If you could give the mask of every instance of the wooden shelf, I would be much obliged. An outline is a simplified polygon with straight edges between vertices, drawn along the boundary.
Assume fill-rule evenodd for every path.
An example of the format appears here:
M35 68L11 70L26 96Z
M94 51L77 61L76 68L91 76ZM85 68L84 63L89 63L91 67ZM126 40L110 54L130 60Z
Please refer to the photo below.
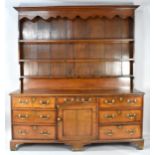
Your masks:
M39 44L46 43L59 43L57 44L66 43L127 43L132 42L135 40L131 38L122 39L118 38L120 39L67 39L51 40L19 40L20 43L30 43L35 44L35 43Z
M101 63L99 62L110 61L114 62L116 61L120 61L118 62L125 61L134 61L134 59L132 58L128 59L124 59L108 58L90 58L86 59L20 59L19 62L31 62L46 63L71 63L75 62L79 63L82 62L89 63L93 62L97 62Z
M86 79L92 78L90 79L95 78L95 79L100 78L134 78L134 76L132 75L116 75L118 76L112 75L108 75L100 76L96 77L98 76L94 77L96 76L92 77L87 77L89 76L83 77L55 77L48 75L50 76L46 75L48 76L45 75L45 76L38 75L34 76L30 76L26 75L28 76L24 75L26 76L20 76L20 79L83 79L88 78Z

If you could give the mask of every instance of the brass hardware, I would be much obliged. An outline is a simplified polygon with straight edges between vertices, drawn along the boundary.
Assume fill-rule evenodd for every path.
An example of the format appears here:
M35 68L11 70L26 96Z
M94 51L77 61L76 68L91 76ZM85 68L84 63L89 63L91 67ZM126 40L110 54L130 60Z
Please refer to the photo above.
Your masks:
M19 99L18 102L20 104L29 104L29 102L26 98L26 100L23 100Z
M109 104L114 104L115 103L115 99L111 99L113 100L105 100L104 103Z
M91 98L88 99L90 103L92 100L92 98Z
M32 97L32 102L35 102L36 100L36 98L34 97Z
M127 102L129 104L136 104L137 103L137 99L128 99Z
M56 108L59 109L60 107L60 105L56 105Z
M122 101L123 101L123 97L120 97L119 100Z
M49 115L40 115L40 118L45 119L49 119Z
M131 135L134 135L136 131L135 129L130 129L132 130L127 130L127 133Z
M67 98L64 98L64 102L67 102Z
M50 135L48 131L43 131L39 133L42 135Z
M40 100L40 104L44 105L48 105L50 102L50 100Z
M18 114L18 118L23 119L27 119L29 116L30 115L24 114Z
M80 100L83 102L85 102L85 99L83 98Z
M138 114L133 113L135 114L128 113L130 114L127 114L127 118L131 119L135 119L137 115Z
M57 121L60 121L58 122L62 121L62 118L61 117L57 117Z
M75 101L74 100L74 98L71 98L71 102Z
M23 135L23 136L29 133L25 130L18 130L18 134Z
M118 116L119 115L122 113L119 109L117 112Z
M108 131L104 133L104 134L108 136L112 136L113 135L113 131L111 130Z
M105 114L104 117L108 119L112 119L117 116L114 114Z
M119 129L122 129L123 127L123 125L117 125L118 130Z
M37 129L37 126L32 126L32 129L35 130Z

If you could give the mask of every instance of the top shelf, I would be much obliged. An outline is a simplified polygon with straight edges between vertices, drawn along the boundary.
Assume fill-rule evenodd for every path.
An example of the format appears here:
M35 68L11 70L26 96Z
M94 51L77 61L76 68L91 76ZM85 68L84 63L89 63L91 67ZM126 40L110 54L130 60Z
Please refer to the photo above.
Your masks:
M127 43L135 41L133 40L135 39L128 38L126 39L65 39L45 40L46 39L42 40L38 40L40 39L36 40L35 39L33 40L19 40L19 43L33 43L31 44L36 43L40 44L45 43L60 43L58 44L65 43Z

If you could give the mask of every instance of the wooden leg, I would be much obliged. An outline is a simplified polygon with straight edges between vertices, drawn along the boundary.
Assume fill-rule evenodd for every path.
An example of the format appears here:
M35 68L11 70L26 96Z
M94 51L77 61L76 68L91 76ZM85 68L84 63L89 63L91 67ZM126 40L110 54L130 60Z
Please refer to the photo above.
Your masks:
M144 148L144 140L140 140L138 141L132 142L133 145L139 150L143 150Z
M83 145L81 144L80 144L76 143L78 144L74 144L70 145L72 146L72 151L83 151L84 149Z
M10 150L12 151L16 151L17 148L16 147L17 143L12 141L10 143Z

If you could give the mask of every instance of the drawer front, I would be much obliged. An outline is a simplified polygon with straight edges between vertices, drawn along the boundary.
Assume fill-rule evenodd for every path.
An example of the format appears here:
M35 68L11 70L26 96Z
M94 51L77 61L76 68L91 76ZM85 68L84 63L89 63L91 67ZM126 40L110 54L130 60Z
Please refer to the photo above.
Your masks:
M24 97L18 96L20 97L12 97L12 102L13 108L55 108L55 98L53 97L33 97L35 96L31 97Z
M141 116L142 118L141 112L142 114L141 110L121 110L123 111L117 110L113 110L111 111L99 111L99 122L102 123L117 122L130 122L141 121Z
M60 97L58 98L57 99L57 103L61 104L70 103L96 103L97 102L97 98L91 97Z
M55 127L53 126L24 126L16 125L18 126L13 126L13 138L16 139L55 139Z
M34 108L55 108L55 98L53 97L37 97L35 103L33 105Z
M19 110L14 110L13 113L13 122L16 123L55 123L55 118L56 116L55 111L31 111L21 110L23 111Z
M23 96L25 97L12 97L12 107L15 108L32 108L33 104L32 105L33 102L31 101L33 101L31 97L27 97Z
M99 130L99 138L102 140L109 140L122 139L141 138L141 125L120 125L116 126L108 126L100 127Z
M142 105L143 100L142 102L142 96L110 96L108 97L103 97L99 99L99 106L102 108L107 108L120 106L131 107L141 107Z

